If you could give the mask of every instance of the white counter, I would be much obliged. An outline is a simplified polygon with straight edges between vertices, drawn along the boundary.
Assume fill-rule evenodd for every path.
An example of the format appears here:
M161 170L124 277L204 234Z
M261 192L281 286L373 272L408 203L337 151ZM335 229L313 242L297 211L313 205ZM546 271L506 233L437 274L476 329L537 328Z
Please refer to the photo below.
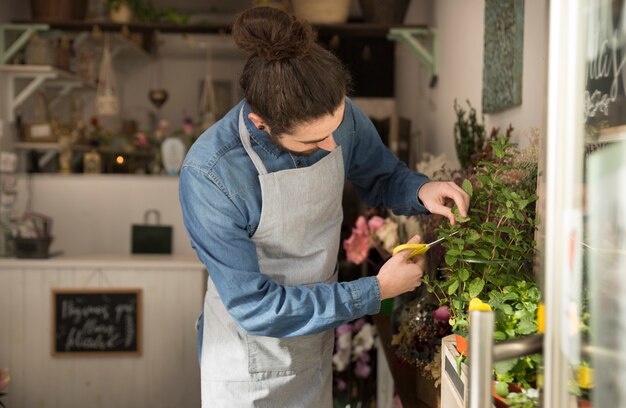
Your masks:
M12 380L3 401L9 407L114 407L118 408L155 407L200 407L200 382L197 358L197 337L194 324L202 308L207 274L202 264L193 256L145 255L93 255L60 257L42 260L32 259L0 259L0 367L9 367ZM52 338L54 331L52 313L53 291L61 289L142 289L142 351L140 356L65 355L56 357L52 353Z

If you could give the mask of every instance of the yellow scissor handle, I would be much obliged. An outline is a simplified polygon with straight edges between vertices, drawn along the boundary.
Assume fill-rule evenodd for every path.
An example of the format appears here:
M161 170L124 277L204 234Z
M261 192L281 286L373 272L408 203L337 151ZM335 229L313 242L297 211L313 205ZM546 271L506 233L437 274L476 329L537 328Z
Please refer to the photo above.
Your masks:
M426 253L431 247L427 244L401 244L403 245L396 246L393 250L392 255L396 255L398 252L409 249L414 250L410 254L407 259Z

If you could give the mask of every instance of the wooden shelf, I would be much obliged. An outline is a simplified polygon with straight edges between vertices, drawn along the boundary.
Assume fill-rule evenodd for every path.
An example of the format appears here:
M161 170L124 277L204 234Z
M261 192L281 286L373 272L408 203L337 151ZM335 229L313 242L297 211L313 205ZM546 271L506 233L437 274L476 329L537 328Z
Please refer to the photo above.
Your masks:
M96 25L103 31L115 32L124 31L147 33L155 32L179 34L229 34L231 30L231 24L217 23L200 23L184 25L161 23L146 24L142 23L131 23L125 24L109 22L63 21L65 22L44 22L52 29L74 32L85 31L91 31ZM336 35L355 37L375 37L386 38L391 28L423 29L425 25L398 25L378 24L359 22L348 22L346 23L313 25L320 35ZM21 20L14 23L25 24L41 24L41 22Z
M59 151L59 145L55 142L18 142L13 145L16 150L33 151ZM102 154L118 155L140 157L151 157L155 154L145 151L125 151L114 149L107 147L98 147L97 151ZM85 145L72 145L72 151L86 152L92 150L92 147Z
M71 81L93 86L93 84L89 84L82 78L70 72L48 65L14 65L8 64L6 65L0 65L0 72L11 74L15 77L20 78L32 77L38 75L43 75L48 76L57 80Z

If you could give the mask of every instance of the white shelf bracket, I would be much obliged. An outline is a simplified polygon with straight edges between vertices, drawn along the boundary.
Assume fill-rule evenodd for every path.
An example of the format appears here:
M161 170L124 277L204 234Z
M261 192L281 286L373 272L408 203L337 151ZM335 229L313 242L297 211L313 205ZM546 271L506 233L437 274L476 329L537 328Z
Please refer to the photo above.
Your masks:
M431 75L430 88L435 87L438 79L438 34L436 29L406 28L391 28L387 38L401 43L413 53L423 65L430 70ZM416 37L423 37L430 40L430 51L419 42Z
M61 88L53 100L50 101L48 105L50 109L54 108L62 99L62 98L66 96L72 91L75 89L79 88L83 85L76 83L64 83L61 87ZM54 83L49 85L54 86ZM46 86L48 85L47 83Z
M31 77L25 77L21 75L8 75L7 91L6 95L7 99L7 105L9 106L8 119L9 123L13 123L14 119L14 113L16 109L43 84L45 80L55 77L51 74L37 74ZM15 96L15 83L18 78L25 79L30 79L30 82Z
M35 25L29 24L0 24L0 65L6 64L30 39L35 32L40 31L48 30L49 26L44 24L39 24ZM6 35L7 31L19 32L17 39L10 45L6 45Z

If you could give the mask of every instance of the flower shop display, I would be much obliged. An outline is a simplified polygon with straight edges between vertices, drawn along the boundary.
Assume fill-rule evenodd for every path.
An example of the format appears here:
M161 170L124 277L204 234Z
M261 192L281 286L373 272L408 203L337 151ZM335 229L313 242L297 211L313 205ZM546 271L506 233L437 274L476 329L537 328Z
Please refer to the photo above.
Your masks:
M365 318L360 318L350 323L344 324L335 329L335 346L333 358L333 389L334 407L368 407L376 400L376 366L376 351L374 344L376 337L376 328Z

